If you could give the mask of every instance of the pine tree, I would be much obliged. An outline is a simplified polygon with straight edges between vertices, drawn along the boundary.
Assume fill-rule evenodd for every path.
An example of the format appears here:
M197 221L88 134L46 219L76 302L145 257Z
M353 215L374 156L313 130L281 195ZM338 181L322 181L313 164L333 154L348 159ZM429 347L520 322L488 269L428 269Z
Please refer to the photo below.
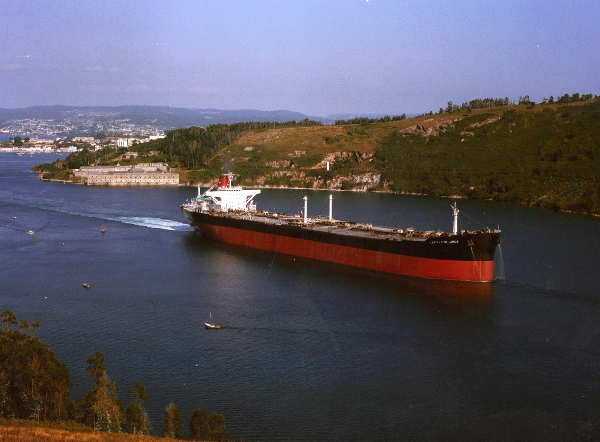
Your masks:
M130 401L126 410L126 420L125 424L128 431L133 434L148 434L149 432L150 425L147 413L143 406L143 402L148 402L148 397L145 390L145 385L140 381L136 381L133 387L128 392L130 396Z
M165 427L162 428L161 432L164 436L168 438L180 439L184 438L181 432L181 422L180 411L172 401L166 408L164 413L165 421Z
M118 387L113 383L109 379L106 372L106 367L104 363L104 355L98 351L95 355L87 359L88 366L87 371L93 383L93 389L90 396L91 406L92 426L98 430L112 432L121 432L122 417L121 404L118 398Z

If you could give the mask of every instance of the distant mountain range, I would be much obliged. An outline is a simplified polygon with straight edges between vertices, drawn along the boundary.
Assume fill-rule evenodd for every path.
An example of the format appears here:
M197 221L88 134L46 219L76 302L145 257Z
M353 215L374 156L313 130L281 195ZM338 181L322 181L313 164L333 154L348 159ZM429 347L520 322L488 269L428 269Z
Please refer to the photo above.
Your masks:
M346 120L358 117L379 118L385 114L340 114L323 117L306 115L302 113L284 110L266 111L249 109L237 110L203 109L179 108L163 106L73 106L55 105L53 106L38 106L15 109L0 109L0 139L4 140L12 136L38 136L54 138L80 135L113 134L126 135L159 133L167 130L197 126L204 127L217 124L230 124L242 122L281 122L309 120L319 121L326 125L331 124L340 119Z
M384 113L357 113L337 114L325 116L312 116L297 112L285 110L267 111L249 109L233 110L181 108L162 106L140 106L136 105L120 106L74 106L54 105L52 106L36 106L24 108L12 109L0 108L0 124L5 123L10 120L34 119L53 120L62 120L72 118L127 119L136 124L150 124L163 126L167 128L181 128L195 125L202 126L213 124L230 124L238 122L257 121L271 121L282 122L294 120L300 121L306 118L328 124L332 124L336 120L360 117L377 118L384 116Z
M325 124L333 123L333 118L309 116L301 113L284 110L266 111L248 109L238 110L203 109L178 108L163 106L116 106L112 107L98 106L68 106L56 105L54 106L38 106L16 109L0 109L0 124L13 120L33 119L48 120L59 120L88 118L100 120L128 119L134 124L150 124L165 129L180 128L192 126L204 126L214 124L230 124L238 122L255 121L272 121L281 122L294 120L299 121L307 118L312 120L321 121Z

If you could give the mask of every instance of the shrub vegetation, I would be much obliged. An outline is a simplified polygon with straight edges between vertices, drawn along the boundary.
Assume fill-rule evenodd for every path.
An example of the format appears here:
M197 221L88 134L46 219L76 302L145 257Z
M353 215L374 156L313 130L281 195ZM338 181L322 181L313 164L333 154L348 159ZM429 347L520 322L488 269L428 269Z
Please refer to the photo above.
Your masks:
M39 322L30 323L25 320L18 320L15 314L7 310L0 313L0 425L7 426L23 427L23 421L45 421L49 427L75 431L79 433L94 430L109 433L120 433L126 431L133 434L149 434L150 424L143 404L149 400L144 384L137 380L129 391L130 401L124 413L117 386L108 377L103 353L97 352L87 360L87 371L94 387L80 399L73 401L70 396L70 377L68 367L35 335L40 326ZM190 419L190 428L195 441L199 435L207 438L202 440L226 441L230 438L225 428L225 418L217 413L208 414L197 408ZM171 403L165 411L165 426L162 431L163 435L171 438L182 439L180 411ZM53 440L49 435L41 436L39 431L13 431L12 433L31 434L32 440ZM73 440L63 434L58 440ZM56 423L71 421L57 427ZM83 441L88 437L79 435ZM0 441L3 436L0 429ZM89 440L101 440L96 437Z

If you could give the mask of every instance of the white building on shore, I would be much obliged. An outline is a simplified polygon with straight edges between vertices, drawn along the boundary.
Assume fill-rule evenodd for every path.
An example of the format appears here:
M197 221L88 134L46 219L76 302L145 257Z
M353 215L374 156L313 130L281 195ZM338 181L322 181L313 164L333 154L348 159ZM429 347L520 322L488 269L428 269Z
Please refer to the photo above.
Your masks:
M75 180L91 185L128 186L145 186L149 185L160 186L171 186L179 184L179 173L172 173L167 163L140 163L133 166L84 166L79 169L74 169L73 174Z

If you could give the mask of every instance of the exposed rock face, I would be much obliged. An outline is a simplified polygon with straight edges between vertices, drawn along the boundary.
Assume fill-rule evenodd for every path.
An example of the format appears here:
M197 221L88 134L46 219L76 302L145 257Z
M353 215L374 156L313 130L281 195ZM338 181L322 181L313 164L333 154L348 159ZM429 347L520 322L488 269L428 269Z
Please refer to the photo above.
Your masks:
M293 152L288 154L289 157L300 157L305 155L308 153L304 150L297 150ZM302 143L305 143L310 140L306 140Z
M301 180L305 178L305 172L301 171L281 170L276 170L278 171L273 171L272 176L275 177L280 178L285 176L288 177L293 178L291 179Z
M433 119L424 120L422 124L416 124L399 130L400 133L405 134L414 134L424 136L437 136L441 132L453 127L455 122L460 120L460 118L451 119L442 121L435 122Z
M292 162L289 160L273 160L275 161L270 161L265 163L265 166L280 169L278 168L283 168L290 167Z
M336 174L343 173L338 169L337 173L334 165L336 161L351 160L359 165L372 161L374 154L355 151L339 151L326 154L316 166L298 168L293 160L276 160L265 162L264 165L270 169L267 174L256 179L255 184L261 186L285 187L290 183L307 188L341 190L364 191L380 186L381 174L375 172ZM307 151L299 150L287 155L292 158L304 156ZM328 161L334 168L329 171L325 170Z
M322 161L316 165L311 168L315 169L326 168L326 163L328 162L332 165L338 160L354 159L360 164L371 159L374 155L370 153L364 153L356 151L339 151L337 152L333 152L325 155Z
M479 122L472 123L467 126L467 129L469 129L481 127L495 122L499 120L500 120L500 116L493 116L483 121ZM465 130L460 133L462 137L461 142L465 141L466 136L467 137L474 136L475 134L474 132L466 130Z
M490 124L499 120L500 120L501 117L499 116L494 116L480 122L476 122L468 125L467 127L469 128L473 128L480 127L485 125Z
M359 175L350 175L339 177L330 181L328 188L342 189L346 183L347 188L350 183L357 185L350 185L348 190L355 191L364 192L376 187L381 183L381 173L370 173L372 172Z
M316 189L321 189L325 188L335 190L347 190L361 192L365 192L380 185L381 179L381 174L370 172L363 174L338 176L332 179L326 180L320 177L312 177L304 179L307 186Z

